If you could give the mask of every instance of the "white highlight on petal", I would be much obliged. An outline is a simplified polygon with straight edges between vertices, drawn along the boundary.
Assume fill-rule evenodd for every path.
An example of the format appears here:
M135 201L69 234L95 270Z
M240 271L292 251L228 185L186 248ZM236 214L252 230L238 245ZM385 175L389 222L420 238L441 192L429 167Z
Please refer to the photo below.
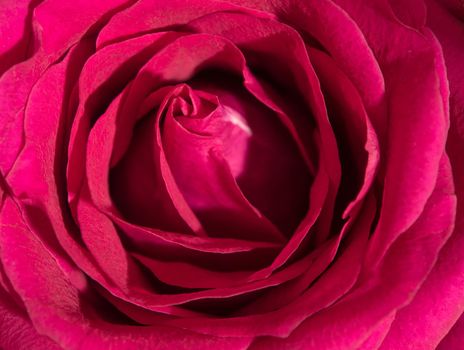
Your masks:
M252 131L249 127L245 122L241 116L239 112L238 112L234 109L228 106L223 106L223 107L226 112L226 116L228 121L229 121L234 125L238 127L244 131L244 132L250 136L254 133Z

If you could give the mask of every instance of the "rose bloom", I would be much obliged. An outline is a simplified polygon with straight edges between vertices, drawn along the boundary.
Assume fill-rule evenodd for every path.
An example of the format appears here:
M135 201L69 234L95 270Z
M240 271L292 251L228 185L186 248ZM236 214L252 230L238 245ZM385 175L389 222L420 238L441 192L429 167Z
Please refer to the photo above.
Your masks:
M251 349L453 349L464 349L464 130L464 4L457 0L130 0L2 0L0 6L0 349Z

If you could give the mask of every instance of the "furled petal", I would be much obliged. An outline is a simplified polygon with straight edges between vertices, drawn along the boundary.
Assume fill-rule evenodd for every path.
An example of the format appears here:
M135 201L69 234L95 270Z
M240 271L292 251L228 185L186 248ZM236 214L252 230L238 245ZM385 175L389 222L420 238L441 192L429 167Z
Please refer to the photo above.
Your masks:
M70 144L68 150L67 179L68 199L72 202L79 191L83 179L85 166L86 144L91 126L117 97L135 75L140 68L154 53L179 36L175 33L160 33L145 35L103 48L90 57L82 69L79 79L79 104L71 127L70 138ZM107 186L103 186L101 191L105 191ZM124 51L124 55L119 54Z
M0 108L2 112L0 126L0 138L2 142L0 161L0 167L3 173L7 175L19 153L24 142L22 133L24 116L24 108L31 90L48 67L53 64L88 32L90 28L97 30L101 27L105 19L109 18L113 12L123 6L126 2L122 0L113 0L96 3L90 3L84 0L71 3L52 0L43 2L35 9L33 18L34 22L33 29L35 36L39 39L28 45L37 50L32 57L14 66L0 77ZM18 84L18 76L21 80L21 84ZM72 25L67 21L72 18ZM64 27L62 23L69 23Z
M181 232L202 232L203 228L196 217L186 206L178 210L166 187L158 164L154 162L156 155L152 145L153 140L145 135L151 135L150 124L144 123L137 128L134 133L134 142L130 144L129 155L134 153L134 157L128 156L111 174L111 190L108 181L110 174L110 166L114 142L118 128L118 113L124 92L112 101L106 112L98 120L90 132L87 145L86 165L88 184L91 197L95 205L102 210L115 213L119 209L129 220L142 225ZM155 117L150 121L154 123ZM151 124L151 129L155 128ZM129 173L125 172L129 168Z
M229 165L232 174L247 200L283 232L290 235L298 225L307 210L307 195L312 178L310 171L304 161L306 152L302 152L298 145L299 140L294 138L290 130L287 130L278 113L266 107L247 92L243 85L236 77L223 75L220 83L216 83L218 73L212 72L199 79L195 79L189 83L194 87L217 96L220 108L208 118L208 126L197 131L211 132L220 142L217 148Z
M464 283L464 263L462 259L462 251L464 247L464 231L463 220L457 217L458 220L453 234L441 251L437 261L430 274L410 304L400 310L397 314L390 330L380 349L384 350L403 348L409 346L417 348L435 348L464 310L464 301L462 295L462 287ZM408 334L404 334L404 329L408 329Z
M206 336L187 331L159 325L151 327L143 327L115 325L102 320L87 319L83 313L81 306L87 302L80 297L76 289L65 276L52 257L25 224L18 209L10 198L5 203L1 213L0 240L0 247L10 247L6 250L0 248L0 259L7 268L7 274L24 302L35 328L38 332L47 336L64 348L69 349L96 349L108 348L141 349L152 350L154 345L159 349L191 349L191 343L204 349L213 349L220 348L233 350L238 349L246 349L251 340L246 338L234 338ZM36 338L34 345L40 346L44 340ZM49 349L53 349L53 343L48 342ZM29 264L32 258L35 264ZM0 332L5 331L4 326ZM24 327L21 322L19 326Z
M247 10L233 5L227 1L216 1L190 0L187 7L183 0L173 0L160 2L156 0L142 0L137 2L132 6L114 16L105 27L100 34L97 41L97 49L109 44L150 32L156 32L168 30L177 30L182 31L184 25L193 19L201 17L207 14L222 11L243 11L255 15L265 17L274 17L270 14L251 10Z
M309 52L324 91L329 111L329 117L335 131L341 155L342 169L342 182L340 190L342 196L349 195L351 201L346 207L343 217L350 215L354 208L360 204L372 185L380 159L380 153L377 136L372 126L362 101L356 89L346 76L335 63L331 57L316 49L310 49ZM357 176L360 184L356 189L354 183Z
M463 214L464 206L464 184L463 180L464 172L462 160L462 150L464 146L464 139L460 126L460 121L464 116L464 89L461 78L462 73L460 59L464 59L464 45L454 33L464 33L464 22L457 21L453 13L448 12L434 1L428 1L428 21L440 41L445 56L445 60L451 92L450 110L451 114L451 129L448 136L447 149L453 171L457 200L457 209L455 229L449 240L442 250L434 268L412 302L397 314L390 333L383 343L383 348L387 349L407 346L435 348L441 339L453 325L463 312L464 308L464 262L462 258L462 252L464 248L464 218ZM461 332L458 325L450 331L449 340L444 339L438 348L447 349L457 349L462 343ZM414 337L407 336L400 330L407 328L413 332Z
M389 118L388 139L388 156L385 163L384 195L382 201L382 210L376 232L373 236L369 254L370 266L374 269L390 245L418 219L435 186L440 161L444 149L449 120L442 93L443 58L436 54L436 43L430 33L426 31L421 34L399 22L389 5L384 1L375 6L356 7L351 1L337 0L336 2L354 19L363 32L378 61L381 68L384 73L388 95Z
M0 5L0 22L2 25L0 28L0 37L2 37L0 44L0 76L12 66L26 59L28 53L32 52L32 47L28 46L32 32L32 23L30 19L33 8L38 5L40 1L21 0L23 1L3 1Z
M18 307L13 299L0 287L0 323L2 326L0 329L0 347L5 350L24 350L28 349L45 350L59 350L62 348L46 336L39 334L36 330L25 312Z
M387 335L390 329L391 325L394 321L395 317L395 313L393 313L388 317L387 317L379 324L375 328L365 341L361 344L357 350L366 350L379 349L383 341Z
M436 350L446 350L459 349L462 345L464 341L464 317L462 314L461 316L451 329L449 332L439 344Z
M64 185L63 153L57 152L56 143L61 144L65 136L63 126L66 120L61 119L66 106L63 102L69 89L66 82L73 82L73 71L83 64L83 60L88 52L86 45L78 45L72 49L64 59L49 69L31 93L30 102L26 110L25 127L24 131L27 141L13 169L8 175L7 180L15 197L19 198L17 205L21 210L28 225L42 237L46 243L52 243L55 238L76 266L69 265L66 259L61 259L55 246L51 245L50 250L59 264L70 280L81 289L86 288L86 282L82 277L82 271L98 280L108 282L89 254L84 248L78 238L75 225L68 213L62 210L62 200L66 200L66 194L57 188L57 184ZM53 240L49 242L44 238L53 234ZM28 211L28 207L35 209Z
M453 193L453 183L448 161L444 157L440 169L437 185L424 210L418 221L393 244L382 261L380 268L376 273L362 278L354 289L338 302L321 312L308 319L286 339L280 340L269 338L260 343L262 349L293 349L304 344L306 349L328 349L355 348L362 345L376 330L379 325L389 319L394 311L409 303L435 264L439 250L445 243L453 230L454 222L455 197ZM336 279L330 282L336 283ZM354 266L350 264L345 266Z
M217 318L213 320L202 319L200 323L198 319L182 319L165 321L166 323L208 334L221 334L233 336L271 336L264 340L262 344L264 349L268 348L269 344L277 346L282 345L275 337L286 337L297 327L308 318L313 319L314 314L332 304L349 290L355 282L358 276L364 254L370 226L375 212L375 204L371 199L363 214L357 218L350 230L349 241L332 266L325 271L316 282L310 286L298 297L279 309L261 314L223 319ZM331 253L330 245L325 253ZM311 276L310 272L305 278Z

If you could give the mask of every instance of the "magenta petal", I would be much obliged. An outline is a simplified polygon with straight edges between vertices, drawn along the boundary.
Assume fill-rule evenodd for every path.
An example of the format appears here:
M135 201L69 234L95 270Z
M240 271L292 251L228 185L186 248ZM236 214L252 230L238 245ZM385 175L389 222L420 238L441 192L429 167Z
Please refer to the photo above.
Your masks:
M415 221L423 210L425 203L433 190L437 177L439 162L444 150L448 121L448 117L444 112L444 102L440 92L440 81L435 70L435 56L419 58L421 65L414 63L412 67L407 64L394 74L396 78L401 76L401 80L393 77L391 89L391 118L390 137L395 142L390 142L382 210L380 220L370 248L370 260L373 265L380 259L385 251L396 238ZM417 76L421 76L421 88L407 87L406 81L415 82ZM414 68L414 73L407 75Z
M0 256L3 263L8 266L7 271L9 277L26 305L28 313L34 324L35 329L49 337L66 349L88 349L97 350L111 347L129 349L140 349L148 344L159 344L158 349L191 349L189 344L194 344L204 349L216 349L217 347L230 350L245 349L251 340L246 338L240 338L236 339L224 337L204 336L187 331L158 325L154 327L142 327L115 325L94 319L90 320L85 318L80 308L82 303L75 288L69 282L53 259L24 224L16 207L10 199L5 204L1 212L0 247L9 246L9 250L0 249ZM41 345L41 339L36 339L34 345ZM48 349L53 349L53 343L48 342ZM4 322L1 332L5 331ZM32 258L35 264L29 264Z
M62 349L48 337L40 334L36 330L25 312L18 307L10 296L0 287L0 322L2 326L0 329L0 347L4 350L23 350L27 349L46 350L58 350Z
M439 181L422 214L418 221L393 244L380 265L380 269L361 280L357 287L338 302L329 308L308 319L293 333L285 340L273 342L269 341L263 344L272 345L277 349L293 349L297 344L306 343L308 349L326 349L355 348L359 346L375 331L376 325L391 317L391 313L408 304L426 278L436 261L438 252L447 240L452 231L454 223L455 197L452 192L453 188L452 179L448 165L445 160L441 164ZM338 279L339 275L332 282Z
M442 78L445 73L443 59L437 52L436 43L430 32L420 33L399 23L387 2L359 7L351 1L337 0L336 2L354 19L363 32L385 75L390 111L389 146L386 166L385 185L382 212L377 231L373 238L374 243L369 254L372 267L379 262L388 246L418 218L434 188L440 159L443 153L448 125L448 114L443 92L446 87Z
M397 349L409 346L417 348L435 348L442 338L448 331L463 312L464 308L463 290L464 282L464 262L461 257L464 246L464 221L458 217L458 221L453 234L441 251L437 261L430 274L422 285L412 301L406 306L397 312L390 331L379 349ZM408 328L408 334L403 333ZM446 157L443 162L448 163Z
M353 187L354 179L352 174L362 176L359 189L354 189L357 193L348 205L343 214L344 219L351 214L354 208L360 205L371 187L380 159L380 151L377 136L372 126L360 96L357 91L341 70L336 66L334 61L331 57L316 49L310 49L309 52L322 86L325 90L325 98L330 101L329 110L333 111L329 117L334 128L339 131L339 146L342 158L342 165L350 169L343 168L348 174L348 183L342 183L341 191L345 187ZM361 170L365 174L358 174ZM346 154L346 160L342 156ZM354 191L350 188L349 193ZM356 168L353 172L352 168Z
M464 24L456 20L455 16L433 1L428 1L428 9L429 21L443 48L451 93L450 109L451 115L451 129L448 137L447 148L453 171L457 197L457 207L456 224L453 234L441 251L435 266L417 294L410 304L398 312L390 334L384 341L383 348L387 349L404 346L425 347L443 349L458 349L463 343L462 331L462 313L464 309L464 262L462 258L462 252L464 248L464 222L463 207L464 192L462 152L464 145L460 124L464 103L464 89L462 85L462 78L461 59L464 59L464 44L457 38L456 33L464 33ZM412 330L417 337L407 337L400 331L406 327ZM449 331L449 335L437 346L443 336ZM461 321L457 321L455 328L451 328L460 316Z
M73 44L79 41L84 34L88 31L90 27L97 27L113 14L129 5L128 0L111 0L95 3L84 0L77 0L71 3L67 3L57 0L45 1L34 11L34 17L40 27L42 40L40 49L46 54L59 55L67 50L67 45ZM62 23L68 23L64 27ZM55 29L60 28L60 30Z
M461 347L464 342L464 317L462 314L461 316L451 329L448 334L444 337L437 347L437 350L452 350L456 349L457 350Z
M270 242L257 242L227 238L220 238L196 236L187 235L182 233L172 232L138 226L130 223L116 216L109 216L117 224L132 241L135 246L141 251L148 252L152 249L160 248L165 249L170 246L177 246L184 256L190 250L207 253L229 254L249 252L254 250L265 249L271 249L275 250L279 248L281 244Z
M149 257L134 254L134 257L151 270L156 277L165 283L186 288L224 288L236 285L243 281L245 277L251 274L250 272L235 272L213 271L192 265L180 262L166 262Z
M383 75L378 62L358 22L332 1L322 0L304 2L294 5L298 1L289 1L287 5L289 9L284 18L286 22L299 28L304 32L309 34L322 44L324 48L337 63L355 86L359 92L381 142L382 145L387 127L387 122L384 103L385 99L385 84Z
M394 21L386 20L394 15L388 9L367 6L361 10L348 2L340 0L344 8L357 22L378 58L379 64L384 71L388 91L389 119L389 145L385 167L386 171L384 193L381 216L369 255L372 267L379 262L385 251L398 236L414 223L421 213L435 185L440 159L443 153L449 120L445 101L444 70L443 58L437 53L436 42L428 31L422 35Z
M247 60L248 65L252 67L256 65L279 83L288 82L289 76L293 79L296 91L300 93L306 102L307 107L313 112L315 121L318 126L323 142L322 152L327 159L323 158L327 163L328 174L336 187L338 183L339 172L338 153L334 136L327 117L327 113L317 77L311 65L303 40L294 29L274 20L250 16L245 14L214 13L191 22L189 26L196 30L223 36L230 40L242 50ZM282 70L274 70L276 61L281 63ZM299 124L307 126L309 124Z
M353 285L358 277L371 223L375 212L375 205L370 201L372 205L356 222L352 228L353 232L349 242L331 268L321 275L317 281L289 304L277 310L261 314L224 319L216 319L212 320L202 319L200 323L198 319L183 319L166 321L170 324L176 325L207 334L215 334L219 333L232 336L271 336L268 338L264 338L262 344L259 338L257 342L264 350L272 345L278 349L283 344L274 337L286 337L299 326L302 322L315 316L314 314L332 304L349 290ZM327 246L329 253L331 247Z
M310 205L308 212L299 225L292 236L283 248L275 258L270 266L260 270L255 273L255 278L259 279L268 276L276 269L277 269L286 263L297 249L306 237L309 231L318 218L327 194L328 178L325 169L321 167L315 179L310 192L310 197L309 201Z
M118 117L118 122L122 127L118 128L117 141L114 145L112 167L119 162L130 144L132 129L138 118L132 118L135 110L137 116L141 117L151 109L145 110L144 100L154 91L166 85L184 82L191 78L203 68L211 67L240 72L244 66L245 62L240 50L225 38L207 34L193 34L180 37L168 44L148 61L138 72L132 84L128 89L127 95ZM190 47L196 47L197 50L192 51ZM184 50L189 47L189 51ZM158 106L159 102L154 104Z
M204 231L201 224L187 204L178 204L183 199L173 195L175 184L169 183L163 175L163 163L165 168L166 160L161 159L162 153L153 134L156 127L156 116L140 121L134 128L133 140L118 166L112 169L110 181L112 197L116 206L128 220L138 224L163 230L176 231L188 234L193 233L204 236ZM114 145L118 144L118 132L125 125L117 125L117 111L113 111L96 125L89 139L89 151L93 153L89 158L88 164L96 164L97 173L89 175L93 178L92 192L98 192L99 187L107 185L108 173L110 169L110 162L114 149ZM99 134L109 132L109 137L105 143L108 151L105 155L106 163L102 170L99 155ZM109 200L109 196L105 195L104 199ZM94 172L90 166L87 170Z
M84 175L85 161L85 147L91 126L91 122L100 117L101 111L106 109L106 105L115 100L118 94L128 83L145 61L166 44L178 36L177 34L160 33L156 34L146 35L103 48L90 57L82 69L79 79L79 103L71 129L70 140L68 151L67 177L68 197L71 202L78 192ZM121 52L126 53L121 56Z
M288 236L293 232L306 212L311 175L305 160L306 153L298 147L299 141L292 132L286 130L287 125L282 122L280 115L257 100L243 88L243 83L224 73L220 83L215 82L216 75L212 73L189 82L193 87L217 96L219 105L217 109L205 118L182 118L180 121L183 126L190 122L199 126L198 130L191 129L194 134L208 133L212 139L212 146L228 163L232 174L241 190L251 204ZM169 143L169 136L165 138Z
M68 215L62 209L61 197L63 193L57 189L57 184L62 184L63 178L63 172L55 172L55 163L63 154L56 153L56 144L62 142L63 134L60 122L63 111L56 106L61 106L67 89L65 83L68 73L69 66L80 65L79 61L83 53L78 46L70 51L63 61L51 67L39 81L31 94L25 120L25 134L27 141L23 149L7 179L15 196L22 199L27 198L25 202L19 201L18 205L22 210L29 225L40 231L47 230L44 234L53 235L79 269L71 266L57 256L54 261L60 263L60 268L67 272L69 278L81 288L86 287L81 275L83 271L98 281L107 282L101 271L81 244L76 240L74 224ZM26 210L26 204L42 212L43 217L36 218L39 222L35 222L33 215ZM80 277L72 277L76 274Z
M421 0L409 0L405 1L395 0L388 0L389 3L398 19L399 20L406 25L415 29L422 30L426 23L426 19L427 7L425 1Z
M12 66L26 59L28 51L32 50L28 45L32 32L32 24L30 20L30 16L33 7L37 5L38 1L24 0L19 1L3 1L0 5L0 23L3 23L0 27L0 36L2 39L0 42L0 76L8 69Z
M122 244L114 225L108 217L97 209L90 203L86 189L84 189L82 195L77 204L77 221L79 225L82 239L95 260L105 273L123 292L128 293L130 288L140 288L144 287L149 289L148 285L142 275L138 268L134 263L131 256L126 251Z
M162 136L166 158L175 179L183 195L190 206L203 223L208 233L212 235L227 236L238 238L263 241L274 240L281 241L285 239L276 228L252 206L244 196L232 174L231 165L224 158L223 145L218 135L206 137L202 135L195 134L185 129L168 111L163 122ZM222 120L223 116L217 110L207 118L214 118ZM231 131L234 125L230 124L226 130ZM219 132L225 126L219 126ZM236 127L237 133L242 130ZM211 120L212 125L215 120Z
M201 66L205 62L214 67L218 66L240 72L244 62L240 52L227 40L211 35L201 34L186 36L178 39L161 51L141 70L131 86L120 114L122 124L128 123L127 127L119 127L120 133L116 136L119 141L114 143L113 164L117 163L125 152L125 148L129 143L131 126L134 122L133 113L134 108L140 108L144 97L153 89L159 87L166 81L172 82L183 81L191 77ZM193 217L185 203L182 192L178 187L168 163L165 158L159 137L155 137L158 143L155 143L154 162L160 170L168 192L174 205L185 221L194 224ZM183 61L184 55L183 47L193 46L199 47L194 56L189 56L189 66L181 66L175 62ZM147 130L157 130L157 123L151 129L143 128L142 132L151 133ZM159 106L158 115L165 107L166 101ZM141 142L149 136L141 138L137 137L136 142ZM130 162L131 156L127 155L126 159ZM218 48L223 48L222 52Z
M365 341L356 350L363 350L380 349L383 341L387 335L390 329L391 325L394 321L395 317L395 313L393 313L388 317L387 317L379 323ZM408 332L410 336L411 333Z
M121 1L107 1L97 4L89 3L84 0L73 3L65 3L54 0L42 3L34 10L34 31L40 31L40 40L35 44L37 52L31 58L11 68L0 79L0 107L2 111L0 127L0 136L2 140L8 140L1 149L0 167L5 175L9 172L22 146L23 112L29 93L39 78L47 69L51 65L71 47L78 42L91 26L97 27L103 17L125 2ZM73 25L62 26L62 23L69 23L68 18L73 18ZM21 84L18 84L18 76L21 80ZM62 30L55 30L62 27Z
M146 326L130 327L118 325L114 325L104 322L95 322L91 333L80 342L81 347L90 350L113 349L118 349L137 350L144 349L169 350L191 350L197 348L207 350L215 350L219 349L228 350L246 350L253 339L244 337L238 338L215 336L207 336L181 329L159 325L148 327Z
M99 35L97 42L97 47L100 48L109 44L142 34L147 32L162 31L170 29L177 29L181 31L183 26L190 21L210 13L221 11L245 11L258 16L274 17L271 14L263 13L256 11L248 10L235 6L228 2L218 1L190 0L188 6L186 6L184 0L173 0L160 2L156 0L142 0L137 2L132 6L125 10L115 15L103 29Z
M62 346L66 343L70 346L77 335L82 332L83 323L79 305L77 290L64 276L62 271L53 258L24 223L16 204L9 198L4 204L1 212L0 247L0 256L8 276L25 305L36 330L40 333L47 335ZM30 264L32 258L35 264Z

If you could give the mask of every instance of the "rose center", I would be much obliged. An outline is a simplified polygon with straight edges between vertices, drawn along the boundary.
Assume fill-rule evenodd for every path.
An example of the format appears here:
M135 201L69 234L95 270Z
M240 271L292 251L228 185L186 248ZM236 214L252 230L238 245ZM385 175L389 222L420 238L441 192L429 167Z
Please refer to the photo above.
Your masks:
M203 234L260 240L280 240L292 233L307 210L310 174L294 139L276 114L262 104L244 89L242 82L237 79L222 76L220 83L213 83L219 79L213 75L194 79L185 84L163 88L162 94L154 95L156 102L151 113L141 120L135 128L131 145L120 163L113 171L111 182L114 199L121 211L132 220L144 225L173 230L200 230Z

